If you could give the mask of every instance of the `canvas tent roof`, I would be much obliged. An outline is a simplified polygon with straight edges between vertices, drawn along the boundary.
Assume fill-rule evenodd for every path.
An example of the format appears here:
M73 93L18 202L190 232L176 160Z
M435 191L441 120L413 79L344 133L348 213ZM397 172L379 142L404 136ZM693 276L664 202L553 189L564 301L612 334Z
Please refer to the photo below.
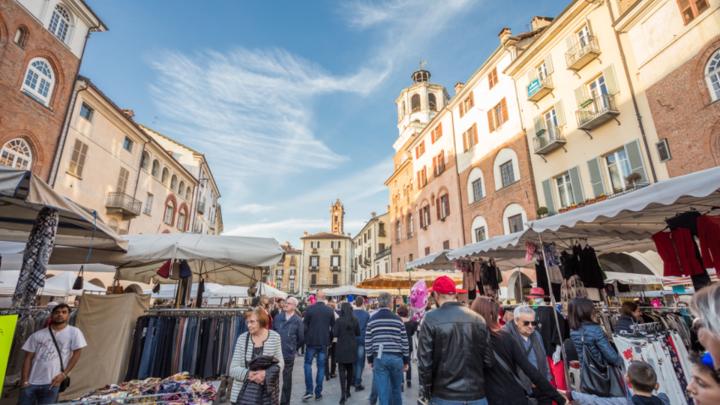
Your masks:
M82 295L84 291L104 293L105 289L94 285L86 281L84 283L83 289L77 290L72 289L76 276L73 272L61 272L45 280L45 286L38 291L38 294L42 296L50 296L61 297ZM15 290L20 271L18 270L11 270L7 271L0 271L0 295L13 295Z
M576 239L584 239L599 252L625 252L655 250L654 245L650 237L665 227L665 219L687 210L691 207L701 211L720 206L720 166L710 169L658 182L638 190L614 197L607 200L542 219L528 222L526 230L513 234L494 237L484 241L453 250L447 254L450 259L473 256L490 256L495 258L499 265L515 264L520 266L524 265L525 241L538 242L540 237L546 242L565 241Z
M275 239L237 236L223 236L188 233L175 233L173 234L148 234L123 236L127 243L127 253L101 251L94 251L92 261L118 267L120 279L149 283L162 263L171 259L184 259L188 261L196 279L201 275L206 281L226 285L250 285L260 278L263 267L276 265L283 258L283 250ZM159 279L163 282L175 282L171 280ZM61 258L53 262L62 262Z
M264 296L272 298L280 298L284 299L288 297L288 294L265 283L261 282L257 282L256 286L257 290L257 296Z
M46 206L57 209L59 213L59 223L55 241L56 245L75 247L92 247L118 251L124 250L125 242L111 229L99 219L94 218L92 212L55 192L50 186L29 171L18 170L6 168L0 168L0 227L3 235L2 239L6 241L26 242L35 222L37 215L42 208Z
M324 289L324 291L327 296L331 296L335 297L337 296L354 295L358 295L365 296L373 294L373 292L368 290L355 287L351 285L338 286L340 287L330 288Z
M424 257L411 261L406 264L406 270L418 268L429 269L446 269L454 267L448 258L447 254L450 250L443 250L438 252L432 253Z

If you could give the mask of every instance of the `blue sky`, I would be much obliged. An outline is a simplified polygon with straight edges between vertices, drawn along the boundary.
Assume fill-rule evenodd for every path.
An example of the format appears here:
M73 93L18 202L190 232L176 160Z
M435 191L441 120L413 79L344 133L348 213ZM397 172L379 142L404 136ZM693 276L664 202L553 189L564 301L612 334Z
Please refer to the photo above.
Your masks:
M296 244L303 231L326 231L329 227L329 205L338 197L346 204L346 232L358 232L372 211L385 212L389 201L383 182L392 173L392 142L397 138L395 98L410 82L410 73L425 59L433 81L446 86L451 94L454 82L464 81L498 45L497 33L506 25L516 33L527 31L532 15L556 16L567 3L563 1L410 0L216 1L128 1L89 0L90 5L109 27L109 32L92 34L80 69L121 107L134 109L136 120L205 153L219 185L226 234L269 236Z

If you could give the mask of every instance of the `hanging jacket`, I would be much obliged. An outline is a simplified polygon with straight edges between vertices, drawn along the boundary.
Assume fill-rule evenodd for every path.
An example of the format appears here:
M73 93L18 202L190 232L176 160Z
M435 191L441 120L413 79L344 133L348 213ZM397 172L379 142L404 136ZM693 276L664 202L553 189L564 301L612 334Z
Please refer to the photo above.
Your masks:
M669 232L659 232L653 235L652 238L656 246L658 253L663 261L664 267L664 276L672 276L695 275L704 273L705 271L696 257L695 246L690 230L686 228L678 228Z
M720 272L720 216L712 216L704 215L697 218L697 226L698 238L700 242L700 248L705 268L715 268L717 272Z

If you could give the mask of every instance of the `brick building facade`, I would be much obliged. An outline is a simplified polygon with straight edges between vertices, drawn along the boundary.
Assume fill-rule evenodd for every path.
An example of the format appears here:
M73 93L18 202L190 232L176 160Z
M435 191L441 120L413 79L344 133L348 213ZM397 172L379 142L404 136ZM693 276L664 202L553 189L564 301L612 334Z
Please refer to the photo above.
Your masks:
M10 0L0 2L0 106L0 164L21 169L31 169L43 179L48 180L61 132L70 103L75 80L78 73L86 41L90 32L107 30L103 24L81 0L66 1Z

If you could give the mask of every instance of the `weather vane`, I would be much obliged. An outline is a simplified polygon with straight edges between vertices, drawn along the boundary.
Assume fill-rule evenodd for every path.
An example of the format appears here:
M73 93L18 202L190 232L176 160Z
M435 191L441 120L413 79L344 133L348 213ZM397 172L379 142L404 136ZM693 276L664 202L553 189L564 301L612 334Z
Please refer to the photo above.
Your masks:
M419 63L420 70L424 70L427 65L427 60L421 59Z

